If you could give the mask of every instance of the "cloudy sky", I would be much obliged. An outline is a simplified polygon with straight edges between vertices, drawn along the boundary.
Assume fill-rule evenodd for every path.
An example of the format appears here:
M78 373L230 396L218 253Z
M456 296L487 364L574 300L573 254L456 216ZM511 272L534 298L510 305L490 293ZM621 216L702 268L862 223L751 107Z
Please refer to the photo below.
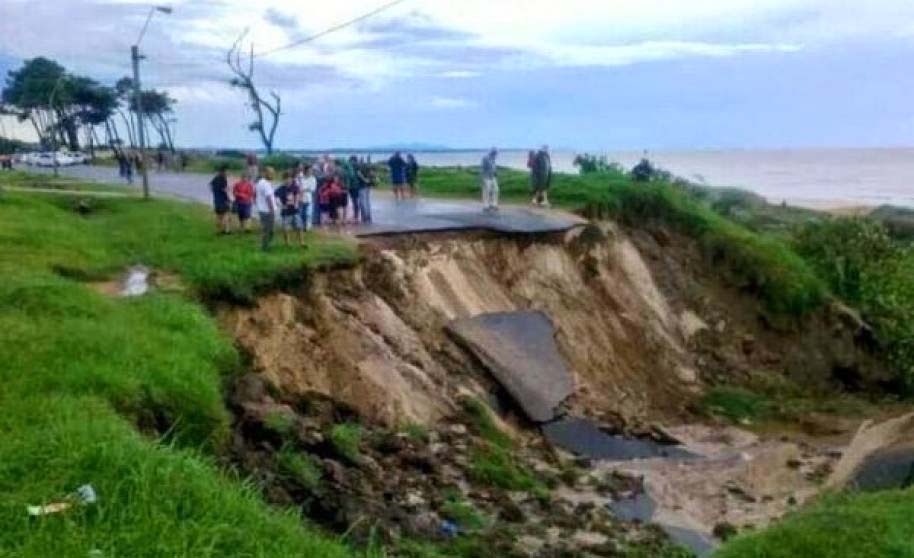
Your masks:
M420 142L452 146L525 146L542 144L583 149L767 148L813 146L885 146L914 144L914 71L914 1L908 0L523 0L406 0L382 14L303 46L256 57L256 80L264 90L275 89L282 95L284 114L276 142L280 148L383 145ZM178 143L187 146L257 146L256 137L245 129L251 118L242 94L229 88L225 51L245 28L256 53L264 53L382 6L387 0L338 0L334 2L279 0L193 0L172 2L173 15L156 15L143 42L145 86L167 89L178 101ZM130 71L129 52L151 4L143 2L108 0L0 0L0 72L38 55L55 58L72 71L111 83Z

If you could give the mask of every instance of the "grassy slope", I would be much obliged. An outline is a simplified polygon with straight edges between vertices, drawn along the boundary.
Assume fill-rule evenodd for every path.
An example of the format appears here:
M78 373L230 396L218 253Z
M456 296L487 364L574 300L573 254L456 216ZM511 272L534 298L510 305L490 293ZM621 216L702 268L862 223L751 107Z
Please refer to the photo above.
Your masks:
M158 293L137 299L112 299L98 293L78 279L107 277L138 261L180 274L190 288L201 293L230 292L244 295L302 267L350 259L354 252L341 242L314 241L307 257L290 249L265 256L256 251L254 238L216 238L205 211L179 203L125 199L92 200L94 211L85 218L70 209L73 200L64 196L7 193L0 197L0 381L0 525L0 557L85 557L94 548L109 556L345 556L344 549L335 541L302 526L299 518L269 509L253 491L235 479L226 478L197 448L217 447L225 441L229 418L222 399L223 377L237 367L238 355L201 306L178 293ZM93 483L99 495L98 505L38 519L27 519L24 506L55 500L84 483ZM170 442L159 443L138 433L134 425L174 424Z
M758 534L741 537L731 542L715 555L720 558L914 558L914 543L910 540L914 529L914 488L906 491L894 491L856 496L833 496L824 499L810 508L787 518L778 524Z

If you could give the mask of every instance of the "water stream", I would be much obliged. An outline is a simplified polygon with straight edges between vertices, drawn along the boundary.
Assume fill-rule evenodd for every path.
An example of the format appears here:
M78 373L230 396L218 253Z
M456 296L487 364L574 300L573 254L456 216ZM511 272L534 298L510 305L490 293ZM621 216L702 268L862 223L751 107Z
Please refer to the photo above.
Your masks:
M543 433L551 443L576 455L596 460L615 461L628 461L638 459L661 459L684 460L699 459L696 455L679 446L662 444L652 440L622 436L608 433L591 421L575 417L566 417L541 426ZM608 508L619 518L627 521L654 522L676 543L690 550L699 558L710 557L717 545L716 541L701 532L655 521L658 509L656 502L646 492L640 492L633 497L608 504Z

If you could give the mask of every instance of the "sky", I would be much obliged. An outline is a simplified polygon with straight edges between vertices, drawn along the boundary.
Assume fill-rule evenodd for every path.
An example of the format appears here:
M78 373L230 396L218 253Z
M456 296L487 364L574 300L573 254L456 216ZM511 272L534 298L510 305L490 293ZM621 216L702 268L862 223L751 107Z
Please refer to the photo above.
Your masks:
M141 44L144 86L167 90L177 101L177 144L184 146L259 147L257 136L246 129L253 117L242 92L230 88L225 52L245 30L244 47L255 51L255 81L264 92L274 90L282 97L283 114L275 143L280 149L359 147L419 143L456 147L525 147L543 144L578 150L914 146L914 71L914 0L560 0L405 0L378 15L304 45L274 52L269 51L376 9L390 0L340 0L322 3L286 0L188 0L171 2L172 14L156 13ZM129 48L136 40L151 3L119 0L1 0L0 5L0 74L35 56L51 57L73 71L109 84L130 73ZM19 132L14 122L5 120L0 135Z

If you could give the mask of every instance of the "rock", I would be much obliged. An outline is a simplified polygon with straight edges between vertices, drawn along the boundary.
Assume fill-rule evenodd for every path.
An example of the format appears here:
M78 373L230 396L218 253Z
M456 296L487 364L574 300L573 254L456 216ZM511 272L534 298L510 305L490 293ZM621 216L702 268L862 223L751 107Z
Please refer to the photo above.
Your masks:
M725 542L739 533L738 532L737 528L733 525L727 522L722 522L715 525L712 532L713 536L720 540Z
M442 522L440 517L435 512L429 511L407 515L404 527L410 533L415 536L419 536L427 538L431 538L437 536Z
M538 538L531 535L524 535L517 538L515 542L515 549L522 555L532 557L540 555L545 543L541 538Z
M458 423L459 424L454 424L449 427L449 432L456 436L465 436L468 431L466 426Z
M555 330L551 321L544 313L536 311L512 312L484 314L472 318L456 320L447 325L447 331L475 355L510 394L533 422L547 422L555 418L555 409L574 392L574 381L555 341Z
M426 505L427 503L424 497L420 493L416 492L409 492L406 496L404 503L406 507L415 509Z
M238 378L235 383L232 400L237 404L252 402L259 402L267 399L268 395L267 387L263 378L259 375L252 373L247 373Z
M324 459L323 464L325 473L328 479L337 484L342 485L346 484L347 476L346 469L340 462L330 459Z
M586 531L576 531L572 537L573 542L583 547L591 547L600 546L605 544L610 540L607 536L601 533Z

